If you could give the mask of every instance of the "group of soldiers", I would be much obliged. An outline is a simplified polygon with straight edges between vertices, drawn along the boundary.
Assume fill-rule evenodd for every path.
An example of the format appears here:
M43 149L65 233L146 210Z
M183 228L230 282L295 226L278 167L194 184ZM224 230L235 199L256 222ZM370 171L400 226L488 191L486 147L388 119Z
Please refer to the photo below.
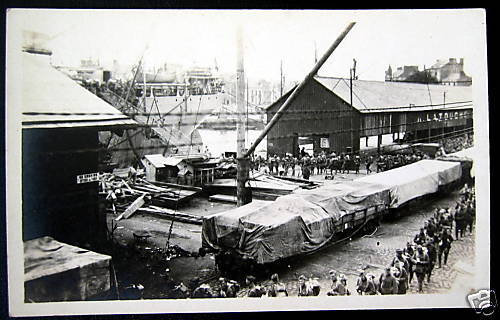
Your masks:
M357 154L331 152L327 154L324 150L311 156L302 148L295 157L288 153L280 156L276 154L268 156L266 159L259 155L252 158L250 166L253 171L260 171L263 167L267 173L283 176L301 176L305 179L309 179L311 175L346 173L353 171L359 174L360 168L363 164L367 174L373 172L374 165L376 172L380 172L396 168L416 162L423 159L430 159L431 157L427 154L418 150L407 149L405 153L392 154L388 153L384 153L374 156L371 155L361 156ZM442 143L443 147L435 154L438 155L456 152L473 145L473 135L470 133L456 137L443 139Z
M315 174L327 174L329 170L330 174L340 172L348 172L352 170L359 174L359 171L361 161L360 157L344 153L338 155L334 152L327 154L324 152L311 156L306 153L301 154L299 157L293 157L292 155L288 154L282 157L275 155L270 156L267 160L264 160L260 157L258 157L252 162L253 168L258 170L263 166L267 167L268 173L287 176L288 175L295 176L296 174L300 174L306 179Z
M305 179L309 179L311 175L321 175L319 174L331 175L339 173L348 173L353 170L357 175L360 171L360 167L364 165L367 174L371 173L374 165L376 166L376 172L385 171L406 165L429 157L420 152L404 155L400 154L394 155L386 154L382 154L376 157L372 156L368 156L363 159L358 155L353 155L346 153L337 154L333 152L329 154L322 152L311 157L306 153L297 157L287 154L282 157L278 155L272 155L265 160L259 155L252 159L251 164L251 169L257 171L263 168L269 173L284 176L301 176Z
M371 156L365 161L367 170L367 173L373 172L370 167L374 160L376 162L376 172L380 172L389 170L404 166L421 160L430 158L427 154L417 151L410 154L399 154L393 155L389 154L385 155L381 154L375 160Z
M433 216L425 222L418 234L414 237L413 242L407 242L405 249L396 249L396 255L390 265L381 276L379 280L380 294L405 294L415 275L417 279L418 287L418 292L422 292L424 281L430 282L432 273L437 263L438 269L447 264L448 256L453 241L465 236L466 231L472 234L475 218L475 197L474 190L465 185L461 192L459 200L454 208L437 208ZM453 227L455 230L455 238L451 235Z
M245 278L245 283L247 290L241 294L241 286L237 281L224 278L220 278L217 284L213 288L206 283L201 285L194 290L191 296L193 298L234 298L242 296L253 297L264 297L262 296L275 297L288 296L288 292L285 285L279 281L278 274L273 274L270 279L270 283L266 286L258 285L255 277L250 275Z
M129 89L129 83L111 79L106 82L102 82L92 79L86 79L81 81L81 85L88 90L100 97L107 91L110 91L119 96L128 96L128 101L133 105L137 106L139 102L139 98L138 98L134 89ZM129 94L126 93L130 90Z

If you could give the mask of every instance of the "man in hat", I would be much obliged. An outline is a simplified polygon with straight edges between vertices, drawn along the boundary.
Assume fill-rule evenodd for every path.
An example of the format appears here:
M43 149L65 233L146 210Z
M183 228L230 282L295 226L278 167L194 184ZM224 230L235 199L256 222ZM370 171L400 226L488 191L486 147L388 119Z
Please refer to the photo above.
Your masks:
M469 232L469 234L472 234L473 226L475 218L474 210L472 201L470 200L469 200L466 206L465 213L464 230L466 231L468 226Z
M426 245L428 257L429 257L429 262L427 268L427 280L428 284L430 282L430 278L436 262L437 258L437 253L438 249L436 246L437 244L435 243L433 238L431 239L430 239Z
M365 161L366 173L368 174L372 172L371 168L372 162L373 164L373 160L372 156L368 156L370 157L367 157Z
M359 155L356 155L354 159L355 173L358 174L359 174L360 165L361 161Z
M330 278L332 282L331 286L331 290L327 292L327 295L330 296L334 296L339 295L339 291L342 290L343 286L338 280L337 275L335 270L330 270L329 273Z
M311 275L307 284L311 293L312 296L318 296L320 292L321 288L317 278L313 278Z
M306 282L306 278L304 275L300 275L298 279L298 296L308 296L312 295L310 290Z
M436 232L437 228L437 227L434 221L435 221L434 218L430 218L427 225L427 233L428 237L433 238Z
M347 283L347 280L344 275L340 274L337 279L337 275L332 276L332 280L331 291L327 292L328 297L329 296L337 296L350 295L346 287Z
M229 298L236 298L237 296L238 291L240 290L240 286L239 283L234 280L229 280L227 283L226 297Z
M424 228L420 228L420 232L414 237L414 243L418 245L422 245L426 243L427 241L427 237L425 233L425 229Z
M227 296L228 283L227 282L225 278L222 277L220 278L219 279L218 297L220 298L226 298Z
M413 262L411 258L412 258L415 252L415 251L411 242L407 242L407 245L404 251L405 256L407 259L409 267L408 268L409 279L408 283L410 284L413 278L414 272L414 266Z
M379 279L379 290L382 295L393 294L397 294L399 286L398 281L394 276L391 271L391 267L386 267L385 270L381 275Z
M256 278L253 276L250 275L246 277L246 285L249 287L247 295L249 297L262 297L263 293L261 289L261 287L256 285Z
M438 221L439 221L442 215L442 211L441 211L442 209L438 207L436 207L435 210L433 217Z
M438 257L439 268L441 268L442 257L444 254L444 264L448 263L447 262L448 255L451 248L451 244L454 239L453 238L448 232L448 229L444 228L440 238L439 244L439 248Z
M464 236L464 230L463 232L464 227L465 217L465 209L462 203L457 203L455 210L455 215L454 219L455 221L455 239L459 240L459 238Z
M408 274L404 266L404 262L400 262L395 264L393 272L394 275L398 281L398 294L406 294L406 292L408 288Z
M220 278L219 279L219 284L218 297L221 298L231 298L236 297L236 295L240 288L239 284L236 281L232 280L228 280L222 277Z
M372 274L366 275L365 274L364 270L360 270L360 273L357 280L356 287L356 291L357 291L359 295L376 295L377 293L376 287L374 282L373 280L374 276Z
M423 291L423 283L425 276L427 272L427 266L429 262L429 258L426 252L424 252L422 245L418 245L415 253L412 259L415 266L415 273L417 278L418 284L418 291L421 292Z
M310 173L309 165L303 165L302 170L303 179L308 180L309 180L311 172Z
M339 282L341 286L342 284L343 290L341 287L338 291L340 296L341 295L349 295L351 294L347 287L347 279L345 275L343 274L342 273L339 277Z
M395 267L398 263L402 262L407 273L409 272L409 267L410 267L408 259L404 256L403 251L402 249L396 249L396 255L393 259L391 265L391 267Z
M288 294L286 288L284 284L279 282L278 274L274 273L271 277L271 284L268 289L267 293L269 297L273 297L288 296Z
M211 287L207 284L202 284L193 291L192 298L212 298L213 296L211 292Z

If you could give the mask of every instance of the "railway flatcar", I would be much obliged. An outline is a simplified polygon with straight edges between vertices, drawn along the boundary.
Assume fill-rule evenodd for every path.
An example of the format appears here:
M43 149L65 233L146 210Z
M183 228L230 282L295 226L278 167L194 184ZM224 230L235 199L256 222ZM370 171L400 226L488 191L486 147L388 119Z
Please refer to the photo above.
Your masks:
M364 177L356 180L323 186L312 190L298 190L291 194L279 197L274 202L265 202L251 203L235 209L205 217L203 221L202 244L205 249L217 252L216 262L221 270L253 266L263 266L282 262L290 258L317 251L328 245L344 238L371 230L386 216L396 212L407 203L442 190L460 180L462 171L459 163L434 160L421 160L413 164Z

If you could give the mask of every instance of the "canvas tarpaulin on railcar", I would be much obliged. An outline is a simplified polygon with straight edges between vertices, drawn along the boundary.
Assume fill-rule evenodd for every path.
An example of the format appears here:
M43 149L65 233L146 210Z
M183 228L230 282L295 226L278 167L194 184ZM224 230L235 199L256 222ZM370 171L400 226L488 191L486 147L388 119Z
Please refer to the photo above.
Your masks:
M269 205L271 201L252 200L252 202L243 206L230 210L204 217L202 227L202 244L204 247L219 248L223 247L226 248L236 248L240 238L238 231L240 222L240 218L265 206Z
M444 185L459 179L461 174L460 164L442 161L432 160L422 160L412 164L361 178L355 181L363 183L367 182L387 186L390 191L390 208L397 208L411 200L438 191L439 186Z
M222 213L206 218L203 225L203 243L214 248L233 249L259 263L268 263L284 258L312 251L321 247L333 238L336 233L338 223L344 215L373 207L382 206L388 201L388 188L382 186L365 183L346 182L322 187L312 190L301 190L296 193L280 197L276 201L262 205L253 203Z
M474 158L476 155L476 148L472 147L453 153L444 155L439 158L439 160L446 161L458 162L462 163L462 168L465 170L469 170L469 174L472 178L473 177L475 176L474 169Z
M418 163L420 163L422 170L432 173L438 171L438 185L441 186L449 184L460 179L462 172L460 164L455 162L442 161L430 160L422 160Z

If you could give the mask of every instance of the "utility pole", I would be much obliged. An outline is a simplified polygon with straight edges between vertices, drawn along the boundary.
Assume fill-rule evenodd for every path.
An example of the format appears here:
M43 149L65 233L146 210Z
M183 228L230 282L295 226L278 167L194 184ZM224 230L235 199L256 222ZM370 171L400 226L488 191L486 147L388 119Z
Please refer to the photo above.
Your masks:
M249 165L250 155L246 155L245 136L246 127L245 118L245 87L244 66L243 31L240 25L237 30L237 92L236 96L237 110L237 115L238 119L237 124L237 177L236 181L237 187L237 206L241 206L250 202L251 202L251 189L246 186L249 174Z
M356 66L356 61L357 60L353 59L353 68L350 69L350 102L351 108L353 105L353 84L352 82L354 77L355 80ZM351 152L353 152L354 133L353 128L353 120L351 115L350 118L350 136Z
M445 134L446 121L444 118L443 120L442 137L442 138L444 142ZM446 91L444 91L443 94L443 109L446 110ZM443 114L443 119L444 117L444 112Z
M315 49L314 54L314 61L316 65L317 62L317 51L316 40L314 43L314 51Z
M283 79L283 75L282 60L280 60L280 97L283 96L283 84L284 86Z
M245 124L246 122L245 128L246 132L246 140L248 140L248 121L249 103L250 98L249 95L249 82L247 77L246 82L246 119ZM246 148L246 145L245 146Z
M327 51L321 58L313 68L306 76L298 86L296 86L292 93L288 97L280 107L272 119L268 122L266 126L251 146L246 153L247 156L251 155L259 144L284 114L293 101L300 93L304 88L309 81L316 75L318 71L345 37L348 33L354 26L356 22L351 22L328 49Z
M146 99L146 74L145 70L144 65L142 65L143 81L143 96L142 98L143 102L144 112L147 112Z

